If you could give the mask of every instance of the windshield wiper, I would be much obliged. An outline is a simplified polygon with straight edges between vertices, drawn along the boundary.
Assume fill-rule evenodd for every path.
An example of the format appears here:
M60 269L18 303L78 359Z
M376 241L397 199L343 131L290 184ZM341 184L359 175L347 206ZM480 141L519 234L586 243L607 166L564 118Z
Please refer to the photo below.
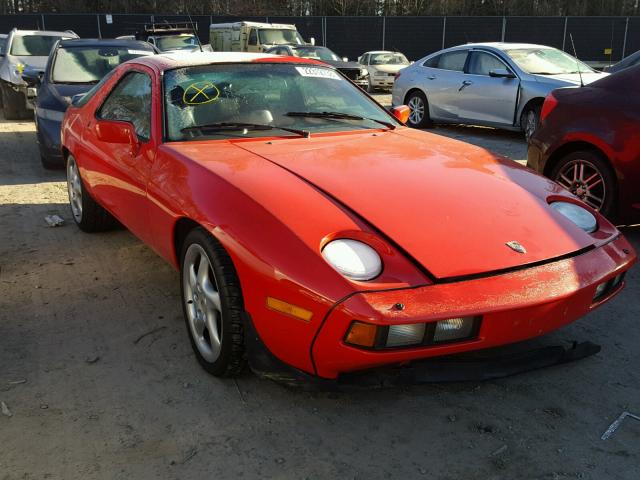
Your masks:
M296 117L325 118L335 120L354 120L359 121L368 120L383 125L391 130L395 130L396 126L389 122L372 118L366 117L340 112L287 112L285 116Z
M190 126L181 129L181 133L187 133L193 131L206 131L211 132L230 131L246 129L247 130L268 130L277 129L297 134L305 138L310 138L310 132L306 130L296 129L284 127L265 124L259 124L239 122L217 122L219 123L214 123Z

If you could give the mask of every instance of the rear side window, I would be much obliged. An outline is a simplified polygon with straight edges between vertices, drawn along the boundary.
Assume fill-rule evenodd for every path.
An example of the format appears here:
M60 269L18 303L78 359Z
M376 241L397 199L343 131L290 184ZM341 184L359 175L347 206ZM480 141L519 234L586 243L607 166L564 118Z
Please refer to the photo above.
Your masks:
M451 52L445 53L441 55L438 64L438 68L446 70L463 71L467 56L467 51L455 51Z
M150 138L151 116L151 80L148 75L140 72L132 72L125 75L111 92L103 104L98 114L99 118L107 120L113 120L126 121L132 123L138 136L143 140L147 140Z
M442 55L437 55L427 60L423 63L423 66L433 68L439 68L438 66L441 56Z

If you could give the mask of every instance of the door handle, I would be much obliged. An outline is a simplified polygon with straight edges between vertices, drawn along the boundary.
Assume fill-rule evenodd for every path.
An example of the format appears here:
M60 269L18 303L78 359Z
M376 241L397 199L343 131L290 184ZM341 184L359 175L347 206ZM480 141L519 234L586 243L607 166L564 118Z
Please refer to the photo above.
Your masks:
M466 87L472 84L474 82L467 80L466 80L462 82L462 84L458 90L459 91L461 91Z
M437 78L433 75L431 75L427 77L429 80L433 80Z

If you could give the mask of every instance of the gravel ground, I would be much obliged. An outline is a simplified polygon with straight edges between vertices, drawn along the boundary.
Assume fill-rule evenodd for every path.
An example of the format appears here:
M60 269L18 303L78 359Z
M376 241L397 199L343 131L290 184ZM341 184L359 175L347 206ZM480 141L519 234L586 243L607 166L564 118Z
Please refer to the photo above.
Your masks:
M40 167L32 123L0 122L0 400L6 407L0 415L0 479L124 479L259 478L292 479L359 478L500 479L637 479L640 475L640 422L628 418L610 440L600 441L600 435L625 409L640 415L640 334L636 324L640 314L640 269L632 270L623 295L582 320L545 338L545 342L595 341L604 347L600 354L579 362L491 382L444 384L345 394L312 393L290 390L248 373L235 381L212 378L199 368L189 346L180 309L177 273L126 231L92 235L82 234L73 224L67 203L63 172L46 172ZM488 129L449 127L436 132L466 139L517 159L525 158L521 137ZM56 213L67 221L61 228L47 228L43 217ZM640 231L629 229L626 234L640 248Z

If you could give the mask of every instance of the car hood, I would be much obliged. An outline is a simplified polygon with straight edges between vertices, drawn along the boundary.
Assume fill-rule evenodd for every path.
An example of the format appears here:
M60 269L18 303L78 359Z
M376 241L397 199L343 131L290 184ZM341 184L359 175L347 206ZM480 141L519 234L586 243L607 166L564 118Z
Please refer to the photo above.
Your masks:
M552 259L574 253L595 244L593 238L548 206L548 195L566 195L559 186L511 161L499 158L483 149L435 135L400 128L393 132L335 135L267 142L236 142L237 146L273 162L314 186L339 204L352 211L394 242L412 258L439 279L494 272ZM516 240L525 247L527 253L518 253L505 244ZM308 207L311 221L314 207Z
M323 62L327 64L335 67L339 69L355 69L359 70L360 69L365 67L363 66L357 62L332 61L328 60L320 60Z
M401 70L409 66L410 65L395 64L391 65L391 64L387 65L370 65L370 69L371 67L377 71L385 73L396 73Z
M563 85L581 85L581 79L579 74L561 74L559 75L535 75L539 81L551 80ZM595 81L603 78L608 75L608 73L586 73L582 75L582 82L586 85Z

